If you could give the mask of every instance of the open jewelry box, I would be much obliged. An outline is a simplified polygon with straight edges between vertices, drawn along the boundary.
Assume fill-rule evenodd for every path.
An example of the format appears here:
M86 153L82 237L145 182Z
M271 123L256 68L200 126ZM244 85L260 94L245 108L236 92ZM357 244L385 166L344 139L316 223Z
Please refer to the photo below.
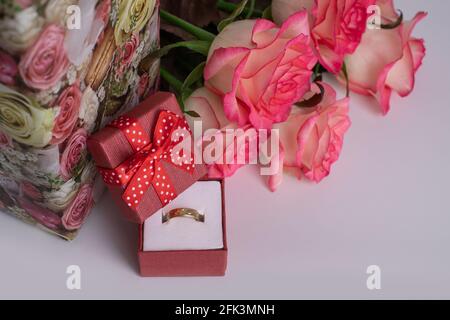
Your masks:
M219 180L205 180L207 170L204 164L175 164L169 154L173 147L159 141L168 141L169 133L163 139L159 133L167 131L169 121L176 121L175 127L184 122L183 114L174 95L170 93L159 92L147 99L132 111L92 136L88 142L88 147L110 191L111 195L124 217L139 225L139 241L138 256L141 276L224 276L227 264L227 255L224 182ZM205 218L203 222L184 216L174 216L166 222L162 218L177 209L192 209ZM147 141L147 145L133 145L133 142ZM125 183L118 178L128 179ZM139 133L139 139L135 136Z
M161 209L139 226L139 245L138 252L140 271L141 275L146 277L155 276L223 276L226 270L227 258L226 220L224 194L224 180L200 180L185 191L169 205ZM177 207L186 208L194 208L204 215L205 222L200 222L188 217L181 217L173 218L163 223L163 216ZM203 204L199 202L202 198L205 202ZM176 236L171 237L172 233Z

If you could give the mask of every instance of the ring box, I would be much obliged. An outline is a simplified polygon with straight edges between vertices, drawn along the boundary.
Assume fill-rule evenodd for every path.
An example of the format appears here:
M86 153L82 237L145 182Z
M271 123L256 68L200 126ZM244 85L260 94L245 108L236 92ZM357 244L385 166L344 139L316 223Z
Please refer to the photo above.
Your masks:
M117 185L108 185L111 194L125 218L139 225L139 240L138 257L141 276L224 276L227 264L226 222L225 215L224 181L218 180L210 180L204 179L208 171L204 164L195 164L195 170L191 173L186 172L164 159L162 164L169 180L174 187L177 196L173 199L173 203L184 197L195 188L195 184L204 182L213 181L219 184L220 202L217 206L220 215L219 219L221 223L220 236L216 232L215 236L221 238L221 243L213 248L189 247L178 249L145 250L145 226L148 219L153 219L158 212L161 220L161 211L166 207L155 194L155 191L151 185L144 194L142 202L135 208L128 207L122 197L125 187ZM111 127L107 127L90 137L88 147L97 165L102 168L115 169L135 154L128 141L120 130ZM152 134L156 127L160 114L167 111L183 116L183 114L174 95L170 93L158 92L147 99L125 116L135 119L149 136L153 140ZM177 225L181 221L169 221L170 229ZM189 220L186 218L175 218L174 220ZM192 220L187 222L198 223L197 221ZM171 207L172 203L169 203L167 207ZM187 201L184 206L190 205Z
M225 186L223 180L202 180L196 183L209 182L216 182L219 184L221 199L220 209L221 217L221 227L222 247L217 247L212 249L174 250L159 250L145 251L145 245L146 223L139 225L139 243L138 252L140 272L143 277L193 276L224 276L226 271L227 263L227 254L228 252L226 234L226 216L224 196ZM201 223L188 218L175 218L178 219L186 219L186 222L196 225L200 225ZM206 223L208 220L208 213L206 209L205 217ZM158 221L162 224L159 220L161 214L155 214ZM174 202L178 201L175 198ZM154 220L154 217L149 218ZM191 191L187 190L185 193ZM167 223L174 223L170 221Z

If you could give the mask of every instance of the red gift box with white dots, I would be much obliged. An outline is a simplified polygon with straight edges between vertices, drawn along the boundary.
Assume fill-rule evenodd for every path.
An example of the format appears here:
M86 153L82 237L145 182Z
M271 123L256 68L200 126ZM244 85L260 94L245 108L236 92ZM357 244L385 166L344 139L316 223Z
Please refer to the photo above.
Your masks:
M109 190L124 216L130 221L141 224L148 218L197 181L206 175L207 171L206 166L199 164L193 165L187 161L177 166L167 153L159 152L158 147L163 146L166 135L171 125L175 125L179 128L184 126L183 114L175 97L172 93L158 92L144 101L137 107L89 138L88 143L89 150L107 183ZM135 165L139 178L129 181L130 177L125 174L121 174L121 170L128 172ZM146 159L146 166L142 166L139 159ZM147 136L151 141L145 141ZM181 159L189 155L182 155ZM168 146L166 151L171 151ZM150 180L153 185L148 185ZM144 150L147 145L148 150Z

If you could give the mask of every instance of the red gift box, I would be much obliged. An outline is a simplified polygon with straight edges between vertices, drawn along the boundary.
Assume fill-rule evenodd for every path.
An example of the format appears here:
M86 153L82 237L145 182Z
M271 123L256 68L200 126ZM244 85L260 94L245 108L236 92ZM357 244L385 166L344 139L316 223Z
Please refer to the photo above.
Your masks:
M116 120L102 130L90 137L88 141L88 147L115 201L126 219L139 224L139 243L138 254L141 276L220 276L225 274L227 262L226 227L225 222L224 185L222 180L222 205L223 239L224 247L216 250L195 250L147 252L143 250L143 234L144 222L157 211L207 174L207 169L205 165L199 164L194 165L192 160L176 164L171 158L171 152L174 147L173 143L169 143L169 138L175 134L170 128L188 126L174 94L163 92L158 92L147 99L130 112ZM166 192L166 188L170 183L170 190Z
M178 116L183 116L175 96L171 93L159 92L144 101L137 107L127 114L114 121L115 126L109 125L91 137L88 141L88 148L101 172L117 169L126 161L138 153L137 148L132 146L125 132L129 129L125 126L120 129L120 124L123 120L125 124L133 124L133 120L137 121L137 125L144 135L148 135L149 141L142 140L142 146L154 140L155 128L162 112L169 112ZM130 207L124 197L124 188L121 182L113 180L116 184L107 183L109 189L122 212L128 220L141 224L155 212L164 206L164 202L160 198L156 188L148 184L139 203L136 207ZM186 171L166 159L162 159L158 168L162 170L167 178L166 183L170 185L175 197L180 194L195 182L206 175L207 170L205 165L193 165L193 172ZM119 176L121 173L113 173L110 175ZM130 126L130 130L134 131L135 127ZM132 199L135 194L130 194Z

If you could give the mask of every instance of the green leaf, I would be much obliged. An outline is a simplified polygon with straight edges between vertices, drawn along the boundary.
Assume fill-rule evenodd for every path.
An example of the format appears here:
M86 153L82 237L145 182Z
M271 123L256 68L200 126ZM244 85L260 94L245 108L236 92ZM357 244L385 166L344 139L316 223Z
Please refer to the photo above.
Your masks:
M269 6L263 11L262 18L270 20L273 20L272 12L272 8L273 7Z
M244 8L243 12L242 13L246 15L246 19L250 19L248 18L253 17L259 18L262 17L263 12L262 11L257 9L256 6L256 0L249 0L251 1L250 6L250 8ZM232 3L225 0L218 0L217 3L217 8L222 11L228 12L232 12L237 8L239 4ZM255 5L252 5L254 1Z
M185 101L192 93L191 86L197 82L201 79L202 79L204 70L206 63L207 62L202 62L196 67L194 69L188 76L181 87L181 96L183 101Z
M200 118L200 115L196 112L192 110L188 111L185 111L185 115L186 114L192 117L196 118Z
M153 58L160 58L164 56L169 53L171 49L182 47L186 48L203 55L206 57L208 56L209 50L211 46L211 42L200 40L192 40L190 41L183 41L168 45L164 47L152 54Z
M383 24L381 25L381 29L390 30L394 29L398 27L402 24L404 18L403 13L401 10L397 10L399 11L399 18L395 21L389 24Z
M313 76L312 78L313 82L322 81L323 75L323 74L327 72L327 70L318 62L315 67L314 70Z
M185 107L184 102L180 95L177 94L177 100L179 104L180 108L181 109L184 114L185 112Z
M218 24L218 31L221 32L230 24L236 20L236 18L240 16L244 10L248 2L248 0L242 0L237 6L228 18L225 19Z
M164 47L158 50L147 56L143 59L139 65L139 70L144 72L150 68L154 61L161 58L169 53L173 49L182 47L186 48L203 55L207 57L212 42L200 40L192 40L190 41L183 41L171 44Z
M256 0L250 0L250 4L249 8L246 13L246 19L250 19L252 16L254 12L256 3Z
M179 94L181 93L181 89L183 85L183 83L179 80L167 70L165 68L161 67L160 68L160 74L163 79Z

